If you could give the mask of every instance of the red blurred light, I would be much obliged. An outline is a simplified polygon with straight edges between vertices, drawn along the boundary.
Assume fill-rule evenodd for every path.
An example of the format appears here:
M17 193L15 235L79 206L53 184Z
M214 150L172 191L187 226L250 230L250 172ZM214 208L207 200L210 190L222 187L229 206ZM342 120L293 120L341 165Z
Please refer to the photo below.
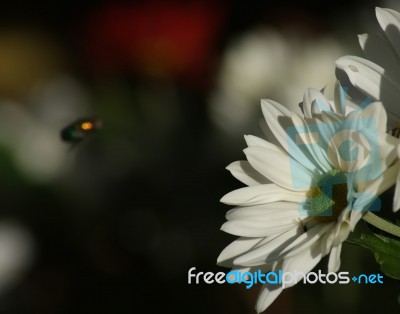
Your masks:
M221 7L209 2L199 1L186 3L163 1L154 1L137 4L107 4L88 18L85 34L85 44L91 68L96 74L109 73L119 73L129 71L133 71L153 77L162 78L182 78L186 80L196 80L204 77L212 64L215 53L215 45L219 29L221 28L223 14Z

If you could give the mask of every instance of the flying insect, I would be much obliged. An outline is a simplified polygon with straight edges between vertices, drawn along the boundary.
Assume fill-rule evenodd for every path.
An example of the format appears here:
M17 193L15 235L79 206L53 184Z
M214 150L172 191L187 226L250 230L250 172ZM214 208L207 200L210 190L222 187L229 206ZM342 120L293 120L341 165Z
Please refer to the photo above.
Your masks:
M102 124L103 124L101 119L97 117L89 117L85 118L80 118L76 120L62 129L60 133L61 139L65 142L73 144L77 144L81 142L81 141L102 129Z

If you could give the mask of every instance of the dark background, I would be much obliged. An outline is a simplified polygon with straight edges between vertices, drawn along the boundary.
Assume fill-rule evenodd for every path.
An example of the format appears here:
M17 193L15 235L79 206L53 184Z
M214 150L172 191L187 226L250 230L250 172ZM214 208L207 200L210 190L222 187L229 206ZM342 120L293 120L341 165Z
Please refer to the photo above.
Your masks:
M49 176L41 176L41 170L27 171L16 156L15 147L22 144L14 129L31 134L27 124L16 118L7 118L15 128L5 129L0 137L0 217L2 222L11 223L25 233L28 253L15 262L24 265L14 270L19 275L10 281L0 272L0 283L4 279L4 289L0 290L0 313L253 313L259 287L247 290L241 285L187 285L187 272L193 266L199 271L226 271L215 263L221 250L235 238L219 230L228 207L218 202L225 193L242 186L224 168L230 163L244 158L242 151L245 146L242 134L258 134L259 102L254 105L256 109L251 124L245 125L235 133L227 133L216 125L210 117L210 95L217 87L217 72L231 41L259 26L281 33L289 32L300 42L330 36L342 44L349 53L361 54L355 35L369 30L369 23L376 25L374 7L384 5L379 1L278 1L220 1L106 1L44 1L40 2L10 1L0 4L0 104L17 108L60 143L59 131L73 120L87 114L96 114L103 119L104 128L75 147L66 142L36 153L45 162L57 152L62 161ZM383 286L336 286L299 285L284 292L266 313L399 313L399 284L386 277ZM379 269L371 254L358 248L345 246L341 271L376 273ZM66 77L75 87L53 88ZM28 142L35 148L42 140L39 135ZM58 115L52 104L59 106L67 113ZM319 268L326 269L325 259ZM271 97L268 92L260 97Z

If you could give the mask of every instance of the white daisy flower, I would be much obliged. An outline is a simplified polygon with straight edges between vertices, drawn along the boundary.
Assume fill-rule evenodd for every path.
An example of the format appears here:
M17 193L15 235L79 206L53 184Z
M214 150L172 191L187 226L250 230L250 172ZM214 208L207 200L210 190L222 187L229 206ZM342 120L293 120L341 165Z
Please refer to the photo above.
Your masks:
M338 77L345 73L346 77L341 77L344 86L343 79L347 80L351 85L355 87L364 94L371 97L374 100L382 101L389 115L390 125L400 127L400 108L398 101L400 98L400 13L391 9L382 8L376 7L376 16L384 34L363 34L358 36L361 48L368 59L352 56L346 56L342 57L336 61L336 66L339 71Z
M398 101L400 98L400 13L391 9L387 9L376 7L376 13L377 19L384 33L382 36L377 34L365 34L359 35L359 42L368 60L354 56L346 56L341 58L336 61L336 66L339 71L338 76L346 75L345 79L353 86L373 99L382 101L389 114L389 128L396 131L400 126L400 107ZM400 207L400 173L397 182L393 206L393 210L398 210Z
M220 229L226 232L240 237L224 249L218 258L219 265L244 271L276 271L309 273L318 263L322 257L330 253L328 271L335 272L340 268L340 255L342 244L367 210L376 210L377 196L394 184L399 167L396 157L395 146L396 139L386 133L386 112L380 102L370 103L347 114L343 90L338 85L335 92L335 102L331 103L317 90L309 89L304 98L303 106L304 118L288 111L285 107L271 100L262 100L262 109L267 125L273 136L269 142L254 136L244 136L248 146L244 151L248 161L237 161L227 167L236 178L249 186L229 193L221 199L222 203L237 206L226 214L227 220ZM261 289L256 306L257 312L262 312L274 301L284 288L282 285L274 285L266 283Z

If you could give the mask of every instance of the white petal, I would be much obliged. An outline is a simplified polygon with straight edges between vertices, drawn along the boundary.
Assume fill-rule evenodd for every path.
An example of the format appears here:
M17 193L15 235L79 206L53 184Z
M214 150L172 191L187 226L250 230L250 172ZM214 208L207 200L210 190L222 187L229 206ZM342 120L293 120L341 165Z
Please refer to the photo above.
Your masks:
M312 100L311 108L312 114L313 116L318 115L322 112L327 111L332 111L332 109L330 106L329 101L327 104L323 102L318 99L317 99L313 101Z
M297 274L296 279L293 283L288 283L285 288L291 287L303 279L304 276L300 273L304 273L305 275L311 271L320 261L323 256L319 248L320 246L318 242L317 242L307 249L302 251L298 254L290 258L285 258L283 262L282 272L289 272L293 274Z
M304 116L307 118L312 118L312 112L313 102L317 100L320 105L327 108L330 108L329 101L321 92L316 89L312 88L308 88L303 97L303 108Z
M365 211L359 210L353 210L351 211L350 222L350 227L351 231L354 231L357 224L362 217L365 213Z
M397 77L397 81L400 77L400 64L398 58L390 44L386 39L378 35L374 34L364 34L359 36L359 41L362 48L365 54L369 60L379 65L384 68L386 72L390 72L393 77Z
M397 181L395 191L393 205L393 212L397 212L400 208L400 176L399 176Z
M341 134L335 129L335 124L328 122L329 116L326 116L323 121L316 121L314 127L316 128L316 132L311 133L311 136L315 138L314 142L315 140L322 147L327 151L322 153L327 157L328 164L324 167L332 170L332 167L336 169L341 169L340 166L337 143L336 144L335 138ZM321 114L325 117L325 113Z
M336 116L335 118L325 112L323 112L320 117L322 119L315 119L313 124L309 123L309 126L314 132L309 133L320 146L325 147L331 141L332 137L337 131L338 122Z
M371 97L375 100L381 100L390 114L399 115L400 111L398 107L398 99L400 99L400 88L399 83L389 73L385 72L383 68L368 60L353 56L346 56L336 60L336 65L338 69L345 71L352 85L360 90L366 95Z
M384 162L386 166L391 165L398 156L398 155L395 148L400 147L400 140L394 137L389 134L379 134L378 137L378 141L380 157Z
M335 222L331 222L333 223L330 223L330 227L321 238L321 240L317 243L321 244L319 248L322 256L324 256L328 254L331 250L333 243L335 235L334 232L336 223Z
M339 80L338 82L337 80L335 84L334 95L334 108L335 112L341 115L345 116L346 112L346 95L345 91L340 84Z
M346 72L352 84L356 87L360 88L363 92L377 100L380 98L380 86L382 78L384 74L384 70L383 68L368 60L359 57L353 56L345 56L340 58L336 62L336 66L340 69Z
M297 217L298 217L297 210L291 211L274 211L271 215L266 214L259 216L251 216L247 218L231 219L222 225L221 230L234 235L250 237L261 237L272 236L293 229L297 229L299 224ZM246 206L243 210L249 209ZM246 266L253 266L251 265L243 265Z
M255 146L259 146L268 148L273 149L278 151L282 151L282 149L278 148L275 144L271 143L260 138L252 135L246 135L244 136L247 146L250 147Z
M349 210L346 210L342 212L342 216L345 215L346 217L345 219L336 223L335 223L333 232L334 232L333 246L337 246L339 245L347 239L351 231L349 215ZM344 218L339 218L339 220L343 219Z
M380 205L380 201L376 198L381 194L393 185L396 181L399 173L400 167L400 161L397 161L397 163L387 169L380 178L374 180L367 183L362 191L355 193L356 200L353 205L350 221L351 226L351 230L354 230L356 224L361 218L367 210L376 211L381 210ZM376 208L370 208L373 203Z
M277 221L273 221L268 224L262 222L252 221L244 221L242 220L238 221L234 220L225 222L221 228L222 231L238 236L255 237L262 237L273 236L280 233L285 232L294 228L297 226L294 221L283 224Z
M296 139L297 134L297 130L292 121L290 112L280 104L273 101L264 99L262 102L262 110L266 121L269 127L280 144L287 152L292 158L296 160L306 168L310 170L310 171L314 171L316 167L307 154L304 153L308 150L303 151L297 144Z
M260 185L242 188L229 193L224 196L220 201L225 204L246 206L253 205L269 203L279 201L297 202L297 203L305 201L306 197L304 192L296 192L285 189L275 184L266 184L264 185Z
M396 212L400 207L400 173L398 173L397 178L395 191L393 205L393 211ZM400 155L400 144L397 148L397 153L399 157Z
M329 228L331 228L331 224L318 224L306 232L299 235L299 230L291 230L256 248L241 256L234 260L234 264L246 266L257 266L267 262L271 262L278 259L289 258L298 254L302 251L310 248L314 243L320 239Z
M221 266L228 267L233 267L232 260L238 256L248 251L252 248L258 243L264 239L262 238L254 238L240 237L227 246L220 254L217 259L217 264Z
M296 219L300 217L300 212L302 209L302 205L297 203L285 202L275 202L271 203L249 206L241 207L237 207L228 211L225 217L229 220L248 219L256 219L261 221L266 220L292 219Z
M380 164L379 155L377 151L377 143L372 143L368 141L369 137L366 133L373 132L367 129L358 131L352 128L348 128L337 132L332 138L328 147L328 156L331 162L338 166L336 168L346 172L359 173L361 177L361 170L370 162L370 168L374 167L378 170L382 170L376 164L376 163ZM342 143L349 143L348 147L343 147ZM356 156L352 156L356 150ZM364 178L367 176L364 172Z
M270 183L271 181L264 176L258 172L252 167L248 161L235 161L226 167L227 171L228 169L234 177L243 183L249 186L264 184Z
M295 130L292 135L296 146L303 154L307 158L311 161L313 165L321 171L328 171L331 167L328 161L325 152L321 148L315 121L314 119L308 119L307 123L301 118L296 114L292 113L291 117Z
M376 12L377 19L380 25L384 31L386 36L392 45L399 58L400 56L400 14L393 10L389 9L385 9L377 7Z
M279 296L283 289L282 285L272 284L267 283L262 286L256 303L256 309L257 313L260 313L266 310L278 296Z
M268 142L272 143L277 146L281 149L283 149L283 148L275 136L273 132L272 132L264 118L263 118L259 120L260 124L260 127Z
M363 109L354 111L347 116L347 120L348 120L353 130L357 130L365 128L370 128L374 130L374 131L378 131L384 133L386 132L387 116L385 108L381 102L374 102L369 104Z
M282 253L285 255L285 258L289 258L298 254L302 251L310 248L315 243L321 239L327 231L331 228L331 223L325 224L319 224L315 226L306 232L302 234L294 241L288 245Z
M263 122L261 124L262 129L267 138L269 142L280 145L283 149L287 150L287 145L285 141L282 141L281 135L277 135L277 131L276 127L278 127L278 131L282 127L278 124L285 122L290 113L287 109L278 103L274 101L265 99L261 99L261 107L263 112L264 118ZM264 112L264 107L271 107L275 109L270 113ZM283 140L287 136L283 133Z
M392 186L393 186L397 179L398 174L400 169L400 161L397 161L394 165L390 167L383 173L381 177L376 180L370 182L366 184L364 190L359 192L359 195L357 195L357 198L364 197L366 198L377 197ZM358 208L361 209L363 208Z
M307 190L311 185L312 174L298 162L290 158L284 153L273 150L263 147L249 147L244 150L248 160L255 169L273 182L285 188L292 190L301 190L299 189Z
M234 260L234 265L249 266L258 266L263 265L268 262L267 259L268 255L272 253L276 249L284 247L295 240L303 231L294 228L279 235L272 237L266 238L266 241L239 257ZM271 263L277 259L272 260L271 258Z
M330 254L328 265L328 272L336 272L339 270L340 266L340 256L342 245L343 244L339 244L339 245L333 247Z
M354 172L354 176L356 185L356 191L363 191L368 183L381 177L393 163L397 157L395 147L399 144L399 140L388 134L383 133L379 134L372 129L364 129L360 131L369 140L365 148L367 152L365 159L366 163L364 168L358 168L358 171Z
M323 172L327 172L331 169L331 165L328 161L325 151L323 151L319 142L319 138L317 133L309 128L309 126L314 127L314 124L309 125L299 117L293 113L291 117L294 125L297 129L298 145L304 146L308 150L310 155L313 160L313 163L320 168Z

